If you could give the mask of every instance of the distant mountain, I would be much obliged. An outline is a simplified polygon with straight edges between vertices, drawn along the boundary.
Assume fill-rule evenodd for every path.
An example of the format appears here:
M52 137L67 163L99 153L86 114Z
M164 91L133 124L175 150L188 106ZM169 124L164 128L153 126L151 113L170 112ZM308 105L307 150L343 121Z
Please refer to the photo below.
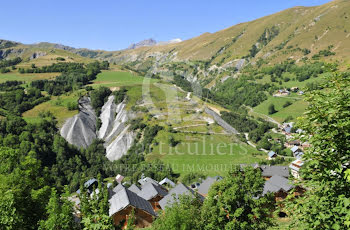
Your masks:
M150 38L151 39L148 39L141 41L137 43L132 44L126 49L136 49L142 47L149 46L153 46L157 44L157 43L154 39Z
M137 43L132 44L127 48L128 50L132 49L136 49L142 47L146 47L160 45L165 45L177 43L182 42L183 41L179 38L173 39L168 41L164 41L158 42L155 40L151 38L152 39L147 39Z
M344 67L350 65L350 0L335 0L320 6L310 7L295 7L252 21L238 24L223 30L213 33L206 33L188 40L175 39L165 42L158 42L153 39L149 39L130 45L128 49L113 51L78 49L58 44L46 43L35 44L30 46L8 41L0 41L0 59L9 57L22 55L28 47L43 49L62 49L84 57L106 60L118 64L134 63L141 67L148 66L140 63L151 63L163 56L162 61L170 62L175 61L197 61L204 62L207 69L218 68L241 67L248 63L255 64L255 63L274 64L288 59L300 62L307 60L318 60L330 62L337 62Z

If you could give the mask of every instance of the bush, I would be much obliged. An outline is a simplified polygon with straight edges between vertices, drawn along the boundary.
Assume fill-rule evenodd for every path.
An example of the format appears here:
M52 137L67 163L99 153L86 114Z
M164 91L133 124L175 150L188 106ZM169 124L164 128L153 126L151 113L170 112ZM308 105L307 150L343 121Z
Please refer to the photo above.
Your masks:
M283 108L285 108L293 104L291 103L293 102L288 101L283 104Z
M57 57L56 60L59 61L65 61L65 58L61 57Z
M268 114L270 115L276 113L277 111L275 108L274 104L270 104L268 108Z

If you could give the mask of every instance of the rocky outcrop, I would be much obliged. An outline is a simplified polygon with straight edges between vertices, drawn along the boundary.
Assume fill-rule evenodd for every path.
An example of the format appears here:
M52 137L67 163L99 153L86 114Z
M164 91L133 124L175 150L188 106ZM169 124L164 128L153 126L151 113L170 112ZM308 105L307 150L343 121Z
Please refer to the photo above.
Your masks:
M117 105L114 102L114 96L110 96L105 104L101 110L101 114L100 118L102 123L100 130L98 132L98 138L105 140L106 154L107 158L112 161L119 159L128 152L126 151L132 146L135 134L127 129L130 127L126 123L134 116L126 110L126 104L123 102Z
M126 49L135 49L140 47L149 46L153 46L157 44L157 43L154 39L150 38L151 39L148 39L141 41L137 43L132 44Z
M60 131L61 136L65 138L69 143L78 146L76 147L81 147L85 148L89 146L97 136L96 135L96 117L94 109L92 108L90 98L86 97L82 97L79 101L79 106L80 112L73 117L68 119L64 124Z
M110 96L102 108L100 118L102 124L99 130L96 129L96 123L97 119L94 110L91 106L91 102L88 97L84 97L79 100L80 113L66 121L60 131L61 135L70 143L79 147L87 148L94 139L98 138L105 141L106 155L107 158L112 161L119 159L124 155L125 155L133 143L135 136L133 132L129 131L129 125L126 123L135 116L126 110L126 104L123 102L117 105L114 103L114 96Z
M38 58L42 56L46 56L48 54L46 52L38 51L39 52L34 52L30 57L31 60L34 59Z

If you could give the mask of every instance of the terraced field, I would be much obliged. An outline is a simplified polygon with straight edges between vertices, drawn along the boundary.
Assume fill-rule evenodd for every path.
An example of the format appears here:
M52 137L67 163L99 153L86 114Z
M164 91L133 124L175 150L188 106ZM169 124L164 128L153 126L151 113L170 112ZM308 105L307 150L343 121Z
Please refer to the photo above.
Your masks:
M59 75L59 73L52 73L28 74L20 74L16 72L9 72L11 73L1 74L0 75L0 82L11 81L17 80L18 81L30 82L36 80L48 79L52 79Z

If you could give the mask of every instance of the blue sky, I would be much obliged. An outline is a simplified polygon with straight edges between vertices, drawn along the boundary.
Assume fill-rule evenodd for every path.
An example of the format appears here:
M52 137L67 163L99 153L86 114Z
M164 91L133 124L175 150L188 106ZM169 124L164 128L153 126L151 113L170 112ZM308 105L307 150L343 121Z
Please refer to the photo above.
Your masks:
M246 0L242 1L234 0L179 0L175 1L157 0L148 1L144 0L63 0L56 1L52 0L7 0L1 2L0 26L0 38L27 43L34 43L44 41L58 43L79 48L85 48L111 50L117 50L125 48L132 43L152 37L158 41L165 41L175 38L188 39L199 35L205 32L214 32L239 23L255 19L264 16L295 6L306 6L321 5L331 0Z

